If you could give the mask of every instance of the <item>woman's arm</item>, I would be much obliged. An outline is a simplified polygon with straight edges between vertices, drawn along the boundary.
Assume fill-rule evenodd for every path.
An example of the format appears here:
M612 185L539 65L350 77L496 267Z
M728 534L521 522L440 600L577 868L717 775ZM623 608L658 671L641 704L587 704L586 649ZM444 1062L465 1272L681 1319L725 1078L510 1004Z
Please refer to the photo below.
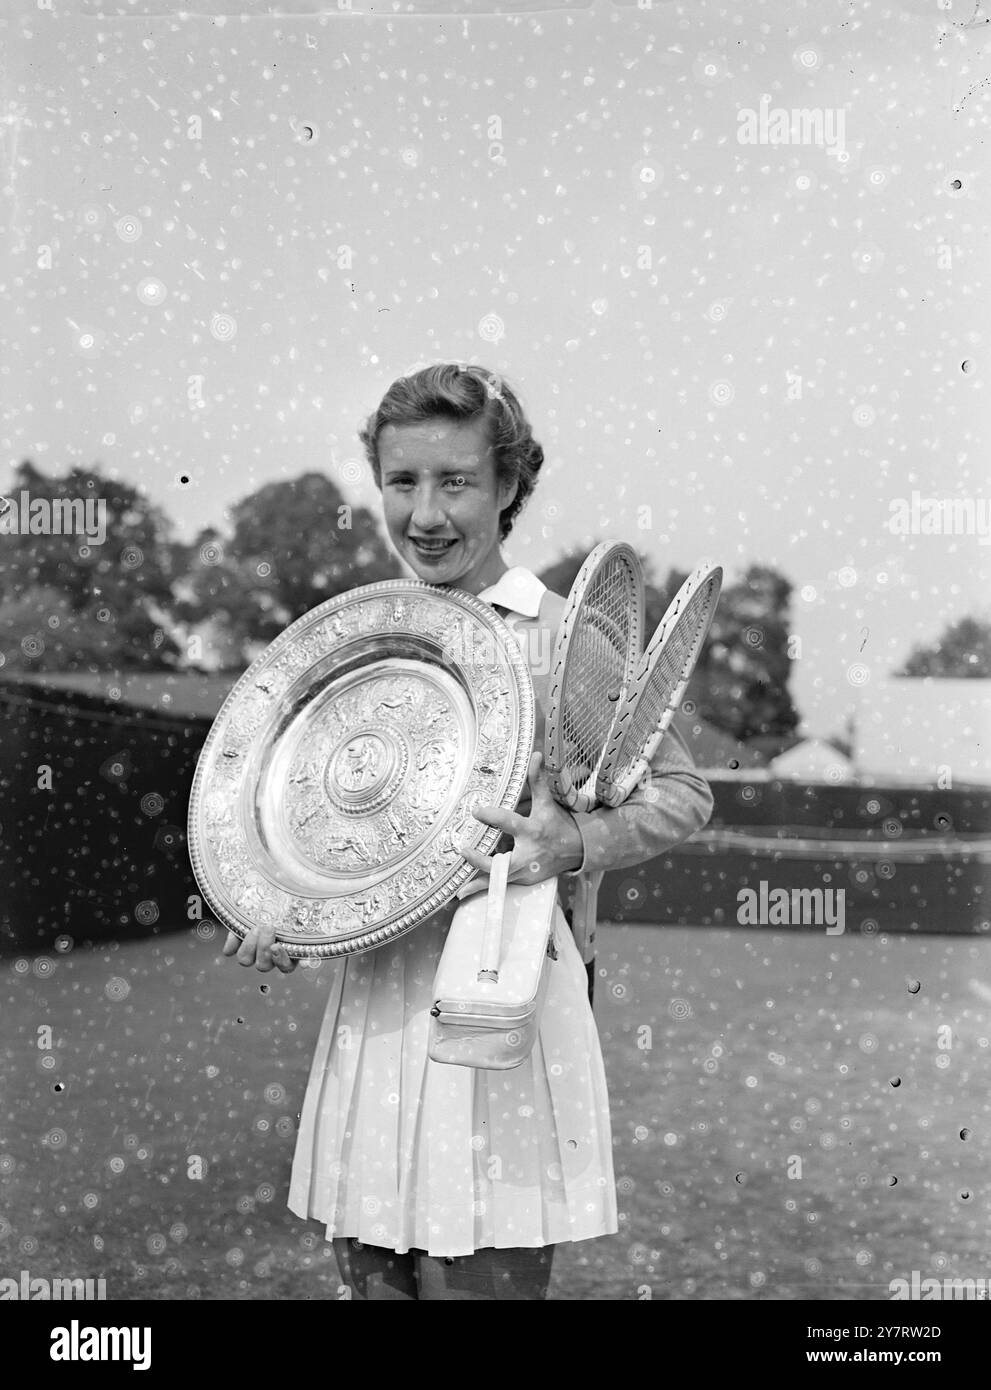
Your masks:
M672 724L664 735L651 761L648 773L622 805L585 813L571 812L582 839L584 859L580 868L570 871L565 877L582 872L627 868L644 862L687 839L709 821L715 803L709 785L697 770L687 745Z
M689 750L672 725L658 745L645 777L621 806L584 813L569 812L552 800L545 774L536 778L532 761L527 784L513 813L497 807L479 807L473 812L478 820L504 831L495 852L516 849L519 860L512 876L514 882L538 882L551 875L569 878L582 872L627 868L647 861L690 837L710 820L714 804L711 788L696 768ZM539 619L520 624L517 630L537 629L542 640L529 650L538 714L534 737L535 750L543 747L544 729L543 710L547 707L551 656L566 600L548 590L542 596ZM488 874L491 861L470 848L461 851L474 867ZM461 897L484 886L484 881L473 881L462 890ZM547 786L537 805L531 798L535 789Z

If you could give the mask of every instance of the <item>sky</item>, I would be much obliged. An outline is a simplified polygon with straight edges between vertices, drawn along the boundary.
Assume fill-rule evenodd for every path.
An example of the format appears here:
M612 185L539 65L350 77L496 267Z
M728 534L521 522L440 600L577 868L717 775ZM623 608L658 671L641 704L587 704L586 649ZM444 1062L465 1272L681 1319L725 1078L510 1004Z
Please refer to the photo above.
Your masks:
M171 4L77 4L73 15L3 0L3 341L0 491L24 457L53 472L92 462L146 490L187 540L258 486L313 470L327 471L350 501L379 505L355 432L394 378L435 360L480 361L516 386L547 457L537 489L505 549L507 562L536 568L605 537L630 540L664 573L713 557L732 580L751 562L777 566L793 584L794 696L808 732L834 734L911 649L965 614L989 618L988 547L974 534L891 534L892 509L918 494L988 506L988 109L991 27L967 5L800 3L515 6L493 15L458 3L327 10L301 0L282 18L268 5L199 4L194 16Z

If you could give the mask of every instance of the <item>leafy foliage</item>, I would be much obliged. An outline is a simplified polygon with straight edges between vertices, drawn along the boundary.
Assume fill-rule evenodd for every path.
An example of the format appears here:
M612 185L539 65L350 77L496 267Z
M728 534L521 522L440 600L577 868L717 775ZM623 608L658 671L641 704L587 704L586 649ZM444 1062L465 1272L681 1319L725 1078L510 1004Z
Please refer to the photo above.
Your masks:
M101 545L85 534L24 534L28 520L19 516L16 530L0 536L0 648L8 668L58 670L126 668L170 669L178 665L179 649L162 622L173 606L170 522L138 489L103 475L98 468L74 467L61 477L45 475L28 460L18 466L8 495L18 505L23 491L46 504L81 502L100 507L105 518L105 539Z
M965 616L947 627L941 636L928 646L917 645L896 675L906 677L968 678L991 678L991 623Z
M398 576L399 566L380 536L376 519L367 508L350 508L332 481L321 473L309 473L292 480L265 485L232 508L233 529L229 540L213 528L205 529L183 553L176 616L189 625L210 622L216 626L211 641L228 641L227 664L242 664L300 616L327 599L356 586Z

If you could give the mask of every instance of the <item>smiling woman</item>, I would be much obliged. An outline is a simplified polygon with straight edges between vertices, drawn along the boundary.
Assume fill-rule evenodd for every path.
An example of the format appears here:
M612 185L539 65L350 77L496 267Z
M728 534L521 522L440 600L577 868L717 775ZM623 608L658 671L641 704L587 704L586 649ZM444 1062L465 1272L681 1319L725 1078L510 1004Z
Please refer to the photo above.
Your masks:
M516 396L506 384L484 368L439 364L395 381L360 433L376 482L382 491L384 516L391 541L417 577L431 583L453 584L476 595L508 569L498 550L535 485L544 457Z
M559 902L554 909L552 967L534 1049L518 1067L502 1071L436 1063L428 1054L434 980L457 904L455 899L404 936L338 962L301 1110L289 1196L290 1211L324 1224L352 1298L429 1301L545 1298L554 1245L617 1232L618 1222L605 1072L583 962ZM382 494L388 536L417 579L461 589L496 608L526 649L537 707L536 747L540 748L549 674L538 653L550 652L566 604L525 567L508 568L500 547L534 486L544 456L514 393L485 368L440 364L395 381L359 434ZM501 830L511 844L510 880L533 884L580 872L643 862L693 833L708 819L713 800L682 742L673 734L664 738L644 786L617 809L573 814L555 802L538 753L530 757L529 786L514 810L477 806L476 819ZM255 926L242 943L233 933L224 949L243 965L289 973L295 966L269 929ZM467 845L461 853L483 876L493 861Z

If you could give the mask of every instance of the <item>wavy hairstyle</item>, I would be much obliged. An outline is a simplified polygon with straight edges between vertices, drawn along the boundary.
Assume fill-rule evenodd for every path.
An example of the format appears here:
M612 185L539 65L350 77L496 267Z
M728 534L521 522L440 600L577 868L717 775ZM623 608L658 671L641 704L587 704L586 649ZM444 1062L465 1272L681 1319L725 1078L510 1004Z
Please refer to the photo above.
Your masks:
M513 501L500 513L500 541L505 539L535 486L544 457L542 446L536 441L517 396L500 376L481 366L441 362L394 381L358 433L377 485L381 490L381 471L378 453L378 436L384 425L404 426L439 416L466 423L482 420L495 461L498 482L518 484Z

